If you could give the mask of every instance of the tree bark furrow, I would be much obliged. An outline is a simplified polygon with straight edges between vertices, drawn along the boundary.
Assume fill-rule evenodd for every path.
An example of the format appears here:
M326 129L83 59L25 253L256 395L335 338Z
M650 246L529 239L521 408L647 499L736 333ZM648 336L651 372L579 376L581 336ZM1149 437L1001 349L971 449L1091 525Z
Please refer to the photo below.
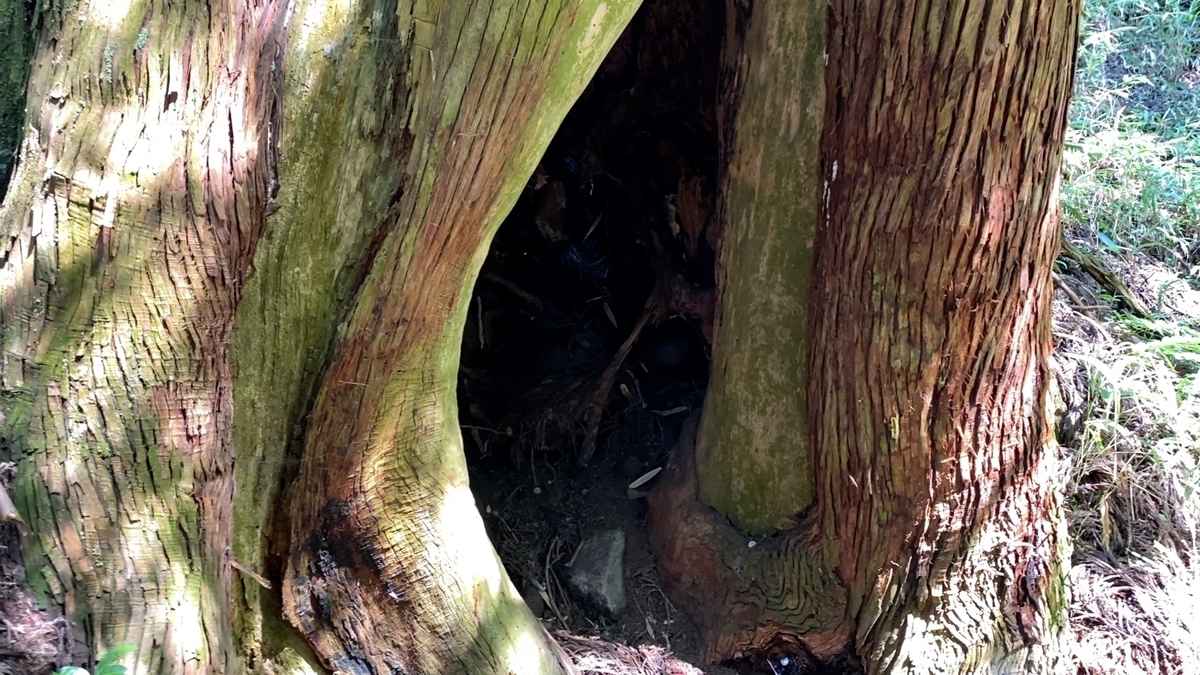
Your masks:
M22 168L0 215L0 227L29 243L38 255L6 258L4 281L4 386L22 392L7 404L2 433L21 467L16 491L24 508L43 516L27 553L32 578L76 620L88 644L97 649L128 642L137 647L139 664L171 670L224 670L237 664L223 598L228 594L232 454L227 446L231 406L227 352L233 310L262 219L264 127L273 123L257 102L276 75L240 69L227 50L274 51L268 40L279 5L213 7L212 15L229 20L225 35L205 34L203 22L182 28L165 8L145 8L114 19L122 26L103 26L109 7L76 8L91 20L52 22L51 39L43 44L28 92L32 127L22 157ZM155 89L171 93L167 110L139 106L139 99ZM179 614L205 617L200 626L170 618ZM190 66L212 68L212 73L180 74ZM51 577L37 570L46 564L56 571Z
M826 402L816 425L817 447L834 450L820 470L832 477L824 524L843 534L839 568L850 590L860 652L875 668L922 669L933 663L963 671L1007 661L1011 654L1033 649L986 612L949 608L978 600L980 607L994 606L968 593L937 590L951 578L960 579L1002 579L990 597L1000 606L1011 574L982 561L995 555L1020 559L1017 548L990 552L979 548L980 534L1020 527L1020 514L1039 513L1050 487L1036 482L1043 472L1048 432L1040 416L1046 383L1044 331L1033 327L1046 321L1045 299L1054 230L1049 192L1030 192L1026 186L1052 184L1058 156L1044 152L1011 165L1009 148L1061 143L1071 52L1074 21L1053 22L1057 35L1033 24L1032 15L1074 16L1068 3L1044 3L1037 13L992 2L970 6L952 2L932 6L929 14L955 27L953 40L926 54L928 40L898 15L859 20L850 2L833 7L837 51L831 55L829 120L859 118L882 121L864 128L827 124L826 161L832 194L817 251L825 293L841 292L844 299L818 313L818 335L870 369L856 374L823 353L813 359L814 378L832 378L825 390L861 402L853 408ZM937 643L937 616L979 617L965 623L959 617L940 657L912 651L926 639ZM1061 608L1054 597L1030 595L1020 598L1047 627ZM849 54L872 44L884 45L878 61L845 69ZM1005 110L1055 111L1049 132L1030 125L1041 115L1004 115ZM903 627L913 602L923 609L923 636ZM862 500L857 484L866 469L868 488L882 492L879 500ZM1062 532L1052 529L1023 543L1042 547ZM900 196L885 209L872 205L880 191ZM846 333L855 324L868 337L865 344ZM864 536L862 522L880 524L873 536ZM912 53L894 56L888 51L903 45ZM889 187L889 175L910 177ZM879 447L862 442L871 437L884 439ZM918 128L914 120L941 120ZM1047 629L1028 631L1047 638ZM955 462L955 472L939 468Z

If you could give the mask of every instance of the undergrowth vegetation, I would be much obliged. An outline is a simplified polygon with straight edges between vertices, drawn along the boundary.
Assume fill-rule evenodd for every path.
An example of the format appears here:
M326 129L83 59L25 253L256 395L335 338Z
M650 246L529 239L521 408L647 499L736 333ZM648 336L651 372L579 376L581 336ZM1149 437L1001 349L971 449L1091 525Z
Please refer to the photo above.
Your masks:
M1056 280L1061 290L1054 305L1058 374L1066 409L1059 430L1068 469L1068 507L1074 541L1072 623L1077 638L1073 670L1082 673L1200 673L1200 560L1197 555L1197 528L1200 523L1200 156L1200 0L1085 0L1085 28L1080 45L1075 96L1064 161L1063 208L1067 238L1122 280L1150 314L1137 317L1112 288L1088 275L1073 260L1060 259Z

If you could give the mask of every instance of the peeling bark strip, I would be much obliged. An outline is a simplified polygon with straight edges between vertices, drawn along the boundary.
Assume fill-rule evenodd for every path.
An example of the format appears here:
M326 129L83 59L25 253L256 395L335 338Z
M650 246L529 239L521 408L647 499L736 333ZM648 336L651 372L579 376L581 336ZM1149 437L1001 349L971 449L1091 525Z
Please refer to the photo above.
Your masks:
M31 580L78 623L95 654L122 643L136 646L139 671L179 673L227 672L237 667L229 614L232 475L230 342L233 314L262 225L271 169L267 146L281 70L274 68L284 19L281 2L121 3L99 0L50 9L29 85L29 132L8 199L0 210L2 379L5 395L0 426L0 444L20 463L15 499L35 533L25 544Z
M1066 532L1061 520L1046 407L1049 378L1051 271L1059 240L1056 189L1072 77L1079 5L1073 0L897 2L836 0L830 4L825 132L822 150L826 205L817 238L814 353L809 387L824 527L838 534L837 570L848 587L857 648L873 673L1049 672L1065 617Z
M412 153L394 160L405 164L408 175L387 223L393 229L382 244L311 414L299 476L290 492L291 550L283 586L284 611L331 667L350 673L559 673L564 659L518 596L489 542L469 489L456 411L455 386L461 337L470 293L492 237L559 124L636 8L636 1L499 0L493 3L431 2L401 7L401 25L411 23L409 58Z

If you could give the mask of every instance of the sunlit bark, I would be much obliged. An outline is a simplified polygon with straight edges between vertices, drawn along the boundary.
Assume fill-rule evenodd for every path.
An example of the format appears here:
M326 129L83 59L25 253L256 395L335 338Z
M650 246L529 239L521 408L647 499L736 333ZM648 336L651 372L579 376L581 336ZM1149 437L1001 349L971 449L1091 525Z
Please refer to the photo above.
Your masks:
M20 466L14 496L34 531L24 545L31 581L46 598L64 608L94 652L129 643L143 669L159 672L225 672L239 667L230 614L225 608L231 585L232 399L229 347L233 317L261 228L273 170L266 148L276 117L272 101L279 73L273 69L281 20L276 3L145 5L103 1L44 8L42 39L34 59L28 94L28 124L18 170L0 214L3 364L3 445Z
M406 170L381 218L383 236L335 352L309 420L299 474L290 491L290 545L282 594L286 615L313 644L326 663L345 672L498 673L560 673L565 659L521 600L488 540L468 485L455 397L460 344L471 291L495 230L512 205L562 119L630 17L637 3L575 2L499 2L484 6L450 2L414 13L406 76L413 84L410 94L387 112L409 119L408 153L394 158Z

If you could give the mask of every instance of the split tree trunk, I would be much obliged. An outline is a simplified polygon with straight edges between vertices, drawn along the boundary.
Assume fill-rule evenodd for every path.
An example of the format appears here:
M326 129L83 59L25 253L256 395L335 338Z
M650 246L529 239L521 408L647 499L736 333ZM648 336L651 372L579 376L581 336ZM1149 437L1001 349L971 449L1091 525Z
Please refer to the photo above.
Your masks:
M488 542L467 488L452 393L464 303L493 234L565 114L637 6L631 1L453 3L309 2L142 5L85 4L49 13L29 90L30 124L20 171L0 216L3 239L4 451L21 462L15 497L36 535L25 544L31 579L47 599L64 607L96 654L123 643L138 647L135 672L241 672L271 666L278 672L308 672L320 663L354 672L554 672L560 667L550 641L516 595ZM290 531L277 488L300 450L307 450L290 513L295 557L276 542ZM336 357L303 444L305 409L331 356ZM289 561L284 607L259 585L278 583L281 560ZM278 617L283 609L317 649L319 663ZM377 333L376 320L420 327ZM334 327L357 307L337 346ZM352 623L367 607L373 626ZM368 567L346 568L347 553ZM342 505L354 520L335 522Z
M466 300L491 236L566 111L631 13L634 3L556 2L337 4L297 2L289 36L281 4L133 6L90 3L50 11L29 90L30 131L12 192L0 212L3 241L3 441L22 467L15 495L37 535L26 543L33 581L77 620L93 648L134 643L143 671L232 672L270 660L284 668L303 668L303 649L273 617L278 609L252 578L284 564L283 609L326 664L353 672L542 672L558 668L547 639L518 600L485 538L466 485L452 391ZM1065 0L991 6L958 0L928 5L835 2L823 79L816 61L824 16L805 7L731 2L727 63L725 240L722 313L714 361L722 366L699 438L699 473L683 452L653 509L664 570L681 598L695 600L713 658L803 647L825 657L852 646L876 673L1045 669L1063 614L1063 550L1045 418L1049 265L1057 233L1052 208L1077 9ZM270 521L289 457L300 462L289 522ZM766 424L761 411L776 411L801 441L794 445ZM755 549L699 496L763 543ZM302 428L309 388L320 387L307 430ZM816 326L811 340L787 331L807 318ZM757 381L752 348L773 357ZM353 315L335 343L335 327L353 298ZM267 214L276 212L264 246L254 254ZM290 550L271 547L278 531L290 533ZM275 198L275 141L284 191Z
M714 378L693 458L685 437L662 490L652 498L652 528L664 575L682 603L698 613L711 659L806 649L826 659L849 647L873 673L1051 672L1065 621L1067 542L1056 490L1047 401L1049 383L1051 266L1057 248L1056 187L1072 74L1078 5L1069 0L987 3L958 0L922 4L840 0L829 7L824 76L786 70L805 50L779 47L809 44L822 17L803 8L756 2L748 11L730 2L730 26L744 26L745 57L731 69L735 103L724 110L727 166L720 316L714 345ZM771 296L737 273L757 266L780 273ZM784 329L811 315L807 358ZM782 208L794 214L791 240L766 224ZM794 204L779 184L797 184L805 203ZM773 302L777 317L741 309ZM810 241L816 256L810 282L804 282ZM819 156L821 190L817 192L810 158ZM764 414L785 421L791 428L771 427ZM748 346L762 354L757 363L744 357Z
M330 667L352 673L559 673L565 659L521 600L491 546L469 489L455 398L459 351L471 291L491 240L560 123L633 13L637 2L562 2L533 0L483 4L437 3L415 10L406 76L414 87L393 112L408 120L407 153L393 157L405 170L381 216L374 257L309 418L299 475L289 491L290 544L283 587L284 612Z

